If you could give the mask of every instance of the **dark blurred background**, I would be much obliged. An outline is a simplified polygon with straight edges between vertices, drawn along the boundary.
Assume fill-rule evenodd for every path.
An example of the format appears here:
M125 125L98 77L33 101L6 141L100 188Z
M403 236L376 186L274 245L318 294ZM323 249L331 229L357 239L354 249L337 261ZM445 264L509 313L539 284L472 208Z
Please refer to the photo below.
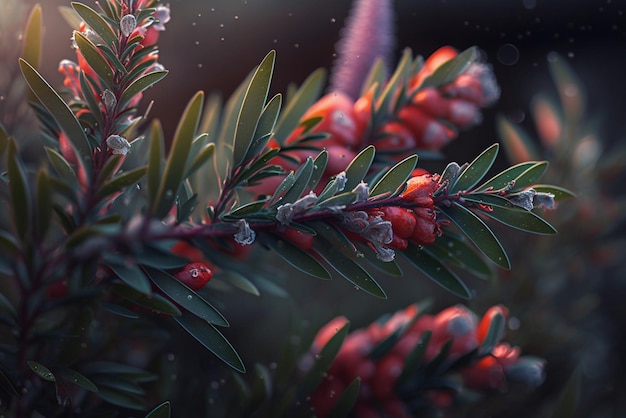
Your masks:
M434 0L396 1L397 51L409 46L415 54L428 55L445 44L462 49L476 45L483 50L487 61L491 63L503 91L499 103L484 112L484 124L462 135L445 149L445 161L427 163L435 171L447 160L468 161L487 146L499 140L494 121L498 113L534 132L528 104L538 92L558 97L546 59L552 52L562 57L578 76L587 94L587 119L594 122L595 136L606 150L625 141L626 90L623 78L626 73L626 1L608 0ZM548 357L548 381L518 412L507 411L506 403L473 411L471 416L546 416L575 366L581 365L585 375L584 398L578 416L611 417L626 416L626 406L620 395L626 389L623 370L626 339L623 329L626 273L619 253L624 247L620 229L608 230L608 238L622 242L609 261L601 257L609 240L604 232L593 235L583 227L570 209L570 220L564 224L559 237L518 236L523 233L503 228L497 230L512 258L513 272L490 284L469 277L467 281L477 296L469 305L480 314L492 303L506 303L521 321L520 331L512 330L511 342L521 345L526 353ZM289 82L301 83L316 67L331 68L335 44L351 3L347 0L171 0L172 20L161 37L161 63L171 71L168 77L146 95L155 101L151 116L161 118L167 135L171 136L185 104L196 91L219 92L226 98L271 48L278 51L272 91L284 92ZM414 272L401 279L381 279L391 298L383 302L356 292L344 282L321 283L295 275L295 270L276 266L276 277L283 282L295 301L270 295L258 298L236 292L217 302L233 325L227 334L247 363L276 361L277 346L283 342L290 316L296 311L315 328L337 314L347 314L357 328L366 324L378 316L431 296L435 301L435 310L460 302ZM59 5L69 6L68 0L44 0L45 46L41 72L57 87L63 80L55 70L60 59L74 57L70 47L70 28L56 10ZM624 195L624 185L620 182L605 194L618 198ZM568 209L553 216L553 221L566 216ZM499 165L508 164L502 156Z

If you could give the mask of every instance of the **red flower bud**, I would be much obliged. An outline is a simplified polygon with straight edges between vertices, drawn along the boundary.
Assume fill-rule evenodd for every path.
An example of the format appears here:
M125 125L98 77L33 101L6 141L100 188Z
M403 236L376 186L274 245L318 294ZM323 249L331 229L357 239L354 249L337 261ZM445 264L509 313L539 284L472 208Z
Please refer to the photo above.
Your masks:
M499 314L503 315L505 322L508 317L508 310L505 306L501 305L497 305L488 309L482 318L478 326L477 331L477 337L480 343L482 343L487 335L489 329L495 315ZM498 341L502 338L504 331L504 326L501 331L501 335L498 337Z
M193 290L198 290L205 286L212 277L213 273L211 269L204 263L190 263L175 274L176 278Z

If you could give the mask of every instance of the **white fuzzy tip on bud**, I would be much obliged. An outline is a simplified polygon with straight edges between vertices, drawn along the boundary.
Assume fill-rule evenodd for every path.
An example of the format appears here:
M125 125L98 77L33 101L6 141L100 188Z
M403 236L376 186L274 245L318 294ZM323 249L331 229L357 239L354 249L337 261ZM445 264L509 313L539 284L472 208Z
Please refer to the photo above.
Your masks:
M129 37L135 29L137 25L137 22L135 16L131 14L127 14L122 17L120 21L120 29L122 33L125 37Z
M241 245L249 245L253 243L256 237L256 233L252 230L246 220L241 219L237 221L238 231L234 236L234 241Z
M117 135L110 135L106 141L107 146L111 149L113 154L122 155L126 155L130 149L131 145L126 139L121 136Z

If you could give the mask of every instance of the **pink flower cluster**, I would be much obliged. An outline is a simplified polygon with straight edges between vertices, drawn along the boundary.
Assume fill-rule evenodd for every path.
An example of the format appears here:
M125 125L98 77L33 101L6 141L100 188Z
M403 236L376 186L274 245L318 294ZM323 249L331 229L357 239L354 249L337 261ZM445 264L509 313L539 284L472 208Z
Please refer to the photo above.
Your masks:
M446 309L435 315L421 314L414 304L405 309L397 312L386 321L372 323L367 328L354 331L348 335L323 380L311 397L310 403L317 417L324 417L329 413L347 386L357 377L361 378L360 392L352 416L363 418L387 416L410 418L412 414L405 401L406 393L401 386L418 376L405 376L402 382L398 381L408 356L419 345L424 343L424 333L429 330L432 334L426 345L421 347L423 351L419 373L440 354L446 344L450 344L447 355L440 370L442 375L455 374L461 379L463 388L481 391L493 390L500 391L505 389L508 381L519 381L534 387L543 381L544 360L530 357L520 357L520 349L501 341L504 331L499 328L495 346L488 352L481 352L494 318L498 314L507 319L508 309L501 305L491 307L480 319L464 305L457 305ZM452 404L457 391L451 389L441 389L434 384L429 388L426 376L419 376L422 383L420 392L411 394L411 398L425 398L433 407L444 408ZM336 332L349 321L344 317L337 317L320 330L315 339L311 350L313 354L318 353ZM381 356L371 356L377 345L395 333L399 333L399 338L392 347ZM466 356L471 357L455 366L455 361Z

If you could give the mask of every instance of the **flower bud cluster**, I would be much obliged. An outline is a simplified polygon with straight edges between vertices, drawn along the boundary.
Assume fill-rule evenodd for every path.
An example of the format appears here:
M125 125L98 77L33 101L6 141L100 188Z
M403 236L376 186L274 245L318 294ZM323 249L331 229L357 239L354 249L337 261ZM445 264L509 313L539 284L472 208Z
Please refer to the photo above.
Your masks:
M397 312L386 320L374 322L366 328L351 332L345 340L322 382L311 396L310 403L317 417L323 417L328 414L347 386L357 377L362 378L357 402L352 417L412 417L414 412L404 400L414 400L421 397L435 407L444 408L452 403L456 394L465 389L480 390L504 390L508 381L519 381L530 386L537 386L543 381L544 360L531 357L520 357L520 349L500 341L504 334L503 328L497 337L497 344L489 353L482 353L480 349L497 314L508 317L508 309L500 305L491 307L480 320L476 315L463 305L457 305L446 309L435 315L422 314L414 304ZM437 376L429 376L434 380L430 385L427 376L405 376L399 381L409 354L419 345L423 350L422 365L415 374L423 374L425 366L436 358L447 342L451 342L447 356ZM348 322L344 316L332 320L318 332L311 349L313 355L317 354L340 328ZM443 374L456 376L463 383L457 390L440 388ZM381 355L373 355L379 344L393 334L399 335L394 345ZM426 331L432 333L424 348L423 337ZM411 384L411 379L420 379L420 390ZM469 361L460 362L453 366L456 360L469 355Z
M457 56L457 51L450 47L443 47L428 58L423 66L408 82L406 88L411 96L409 102L398 110L390 109L385 121L378 126L372 126L373 112L381 103L374 103L374 88L356 100L341 92L328 93L311 106L301 118L301 122L321 117L320 122L305 134L327 134L327 137L310 144L327 150L329 159L325 173L327 178L345 169L359 151L369 144L374 144L378 150L387 152L392 159L398 160L419 150L437 151L456 137L458 129L467 129L481 122L480 108L491 104L499 97L499 89L490 67L482 63L474 62L450 83L439 87L423 87L423 83L442 65ZM285 155L301 160L318 153L308 149L299 149L291 151L284 151ZM286 148L302 140L305 129L302 124L285 141ZM277 157L271 162L281 166L288 171L297 168L293 162ZM271 193L275 182L268 180L256 191L262 193ZM269 147L280 147L276 140L270 140Z

